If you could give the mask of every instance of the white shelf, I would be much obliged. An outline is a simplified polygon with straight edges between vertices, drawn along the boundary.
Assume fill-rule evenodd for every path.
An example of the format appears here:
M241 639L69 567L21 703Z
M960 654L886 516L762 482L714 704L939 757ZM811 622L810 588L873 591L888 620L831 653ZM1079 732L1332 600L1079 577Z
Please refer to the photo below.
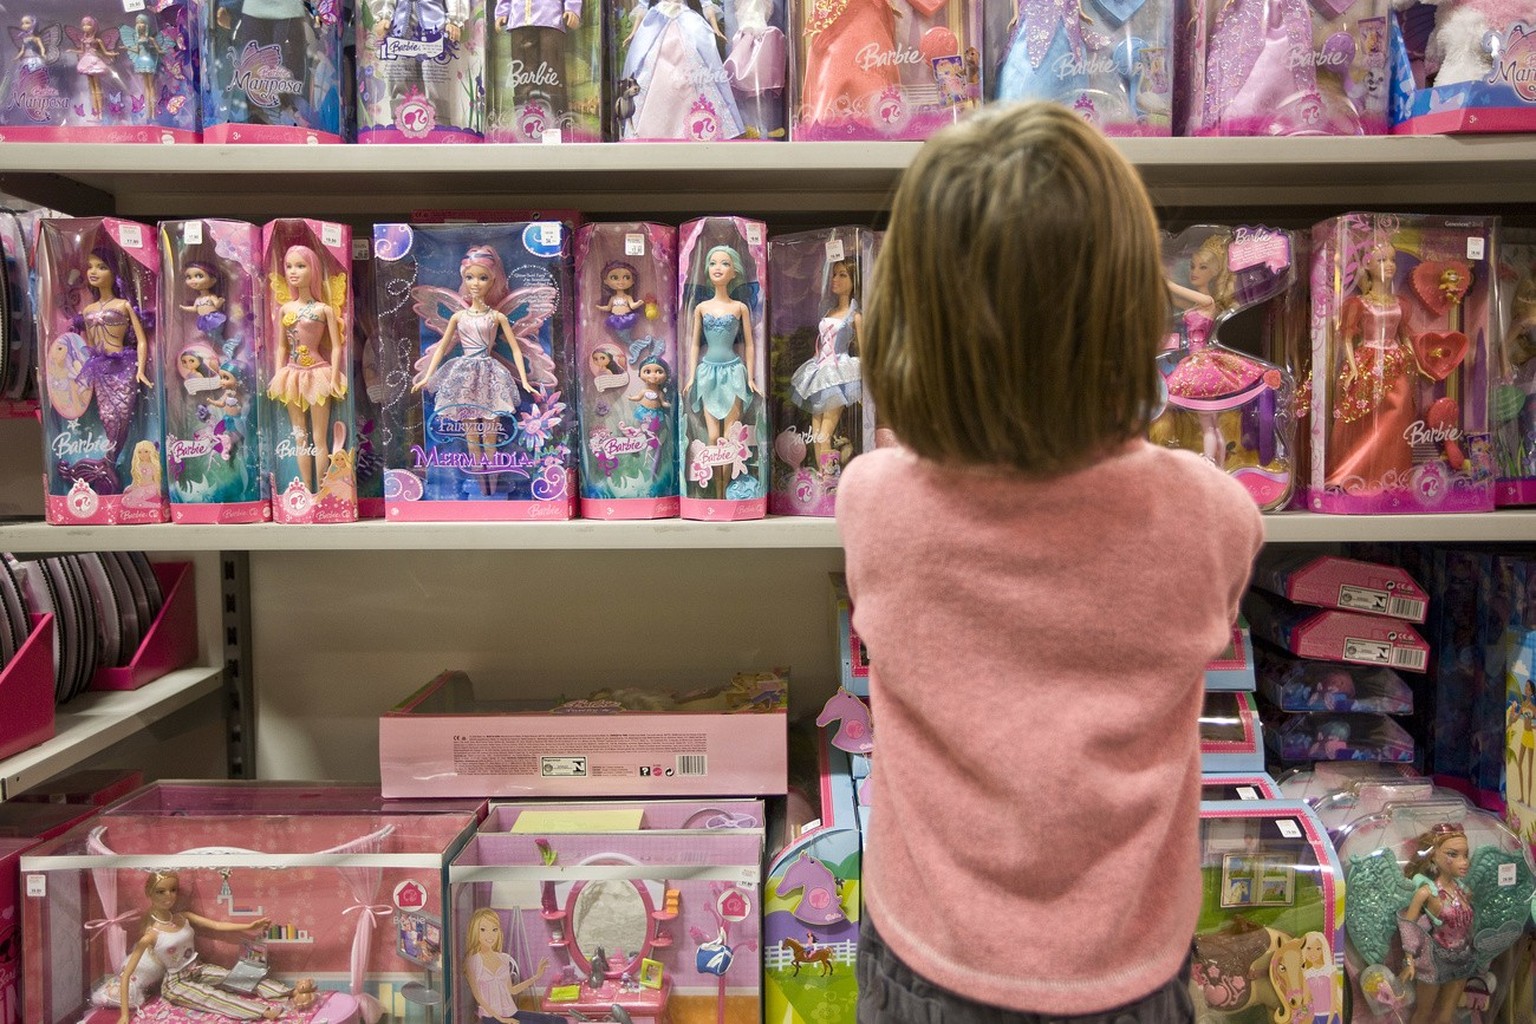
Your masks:
M221 689L222 668L204 666L177 670L134 691L86 693L65 705L56 715L55 738L0 762L0 800L70 769L171 714Z
M129 550L156 552L221 551L442 551L463 550L592 551L788 549L827 550L842 546L834 520L772 516L762 520L726 523L697 522L678 520L626 521L575 520L564 522L502 523L392 523L379 520L320 526L246 525L163 525L124 527L50 526L36 522L0 525L0 550L29 553ZM1509 510L1486 514L1370 516L1341 516L1296 512L1266 515L1266 539L1272 543L1334 543L1356 541L1421 542L1536 542L1536 510Z
M701 211L716 208L815 215L884 209L899 175L919 149L919 143L672 143L425 147L390 145L316 146L189 146L113 145L108 159L97 144L0 143L0 191L75 212L149 216L172 212L180 216L374 215L417 207L564 208L620 214L630 211ZM1502 204L1536 202L1536 135L1457 136L1453 137L1121 139L1115 144L1139 167L1157 202L1165 206L1207 208L1254 202L1270 210L1291 207L1405 204Z

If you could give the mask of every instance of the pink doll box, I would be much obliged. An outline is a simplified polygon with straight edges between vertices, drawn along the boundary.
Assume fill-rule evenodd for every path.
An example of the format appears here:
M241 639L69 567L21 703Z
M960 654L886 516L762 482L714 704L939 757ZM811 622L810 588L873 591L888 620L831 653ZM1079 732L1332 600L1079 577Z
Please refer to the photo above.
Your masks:
M1224 692L1207 692L1199 722L1202 772L1249 772L1262 771L1264 767L1263 731L1252 693L1238 691Z
M73 525L141 524L166 522L169 516L163 480L162 404L152 384L161 372L154 348L159 261L154 228L114 218L84 219L47 219L41 222L38 290L40 367L47 484L46 515L49 523Z
M130 690L137 689L171 671L190 663L197 653L198 637L194 575L192 563L157 563L152 567L164 596L161 611L145 634L138 649L125 666L99 668L92 679L90 689L99 691Z
M679 377L676 306L676 228L650 223L584 224L576 234L576 387L581 423L581 513L584 518L609 519L671 518L678 514L677 414Z
M11 802L74 804L106 806L143 785L143 770L101 768L97 769L84 769L53 778L14 795L8 794L6 799Z
M1277 800L1283 798L1277 783L1269 774L1263 772L1251 773L1206 773L1201 776L1201 801L1244 801Z
M1254 652L1250 630L1246 621L1240 616L1232 627L1228 648L1206 665L1204 676L1205 689L1209 691L1232 690L1252 690L1256 687Z
M857 696L868 699L869 693L870 660L868 651L852 623L853 606L847 592L846 579L842 574L832 574L833 599L838 641L841 687Z
M684 223L679 230L679 345L683 384L680 391L681 447L679 453L681 481L680 516L685 519L716 521L755 519L766 516L768 499L768 412L765 398L768 354L766 324L768 297L766 224L738 217L708 217Z
M1357 514L1490 511L1493 507L1494 465L1488 434L1487 383L1496 220L1355 212L1322 223L1313 228L1312 394L1309 411L1312 454L1306 506L1316 512Z
M354 237L352 243L352 269L354 313L350 351L355 409L354 433L358 440L357 467L358 519L381 519L385 517L382 405L389 391L380 364L381 351L375 303L371 237Z
M1259 591L1250 590L1242 602L1242 607L1252 626L1256 636L1303 658L1387 667L1421 673L1428 667L1429 646L1412 626L1400 620L1333 610L1317 610L1297 605Z
M355 6L357 115L358 143L479 143L484 139L486 116L485 68L487 19L484 0L456 0L446 5L428 0L364 0Z
M28 1024L116 1021L122 975L152 905L161 916L190 912L222 925L249 926L235 941L197 944L204 971L264 959L267 980L251 997L258 1013L269 1006L292 1024L317 1024L356 1014L355 1000L369 1014L386 1007L391 1014L403 1014L402 986L420 985L442 998L441 980L452 975L445 930L447 864L474 832L475 818L468 814L401 814L360 811L319 814L204 812L136 814L111 810L22 857L25 948L50 950L49 957L27 962L24 992ZM156 974L134 975L130 990L141 1003L136 1020L187 1021L231 1020L196 1012L220 974L190 977L206 987L163 992ZM312 1007L295 1006L291 986L300 978L314 979L316 1000ZM157 956L171 956L176 938L156 939ZM170 880L179 892L158 891Z
M387 797L493 796L604 797L784 793L786 781L787 677L783 674L738 674L729 686L677 696L641 690L599 691L592 699L566 702L491 699L477 695L476 687L463 672L445 672L380 718L381 787Z
M353 522L357 517L355 409L348 351L354 317L350 284L351 228L342 224L295 218L272 221L263 227L263 265L267 273L266 338L262 349L265 402L261 426L275 522L296 524Z
M455 1020L485 1015L507 978L531 980L540 1012L574 1018L608 1016L617 1005L635 1024L712 1024L720 1020L761 1020L762 861L765 841L761 827L723 830L495 833L479 833L449 867L453 914L450 934L458 964L471 983L455 991Z
M574 801L542 800L535 802L492 802L480 827L480 832L512 832L528 834L552 834L643 831L714 831L724 829L761 829L765 827L765 810L762 800L732 799L684 799L600 800L585 799Z
M44 742L55 735L55 689L52 651L53 635L53 615L32 615L32 631L0 673L0 707L5 708L5 716L0 722L0 758L6 758Z
M1490 383L1490 413L1498 475L1495 501L1499 506L1536 504L1536 361L1536 255L1536 232L1512 228L1501 231L1499 249L1498 323Z
M308 4L294 0L262 5L247 15L242 4L227 0L207 0L199 4L204 59L201 63L203 140L220 144L325 144L342 142L341 74L343 41L342 4L337 0L314 0Z
M770 289L775 297L769 316L771 390L775 430L768 511L780 515L833 516L839 476L850 460L874 446L874 421L867 411L859 355L863 324L864 283L874 266L875 234L860 227L841 227L774 237L770 243Z
M1398 13L1392 35L1391 86L1392 131L1397 134L1433 134L1521 132L1536 131L1536 11L1516 0L1444 0L1436 4L1406 0L1393 0Z
M0 805L0 837L42 840L56 838L95 815L99 809L95 806L64 804L15 803L8 800Z
M1277 777L1283 796L1288 799L1302 800L1314 806L1320 801L1335 793L1347 790L1365 781L1390 781L1419 776L1412 765L1371 762L1318 762L1311 766L1289 769Z
M20 915L21 907L19 877L20 855L36 843L34 839L0 839L0 993L4 993L9 997L0 1001L0 1024L21 1024L21 1004L16 996L20 991L23 953L20 931Z
M260 228L243 222L210 219L160 222L162 314L158 335L160 365L165 368L166 468L173 523L245 523L270 521L272 515L266 477L261 470L257 408L261 398L260 378L267 284L254 272L262 247Z
M10 45L0 55L0 134L5 140L110 143L189 143L199 141L196 16L193 0L149 0L133 4L118 0L62 0L21 6L10 21Z
M921 140L964 116L981 102L982 4L964 0L939 5L924 0L809 0L791 7L795 45L791 53L791 137L797 141L830 140Z
M1225 1024L1252 1018L1251 1008L1267 1014L1271 999L1291 1008L1289 1020L1325 1021L1346 1019L1343 1012L1344 916L1345 887L1340 863L1316 814L1305 803L1284 800L1272 802L1203 802L1200 809L1200 870L1205 889L1194 941L1191 993L1194 999L1194 1019L1202 1024Z
M292 781L206 780L160 780L137 788L110 805L113 814L184 816L189 813L254 816L280 814L353 814L361 812L388 814L445 814L467 816L476 823L484 821L489 807L483 799L469 798L438 800L392 800L384 798L376 785L352 783L323 783Z
M1337 0L1328 4L1309 5L1299 0L1240 0L1183 0L1181 24L1189 26L1182 44L1179 119L1183 135L1384 135L1389 129L1388 90L1388 40L1390 12L1388 0Z
M1318 556L1303 550L1270 547L1260 554L1253 578L1254 585L1299 604L1390 617L1417 624L1423 624L1427 617L1428 597L1423 588L1399 567L1328 555Z
M559 144L602 141L603 35L610 8L596 0L485 0L487 11L485 78L487 141L501 143Z

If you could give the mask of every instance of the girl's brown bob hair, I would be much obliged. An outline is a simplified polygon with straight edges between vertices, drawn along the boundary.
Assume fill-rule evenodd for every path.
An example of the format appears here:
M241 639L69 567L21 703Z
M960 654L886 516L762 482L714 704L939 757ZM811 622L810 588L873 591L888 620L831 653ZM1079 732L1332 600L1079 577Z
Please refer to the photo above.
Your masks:
M1169 311L1154 210L1135 170L1096 130L1058 104L1030 103L988 108L937 135L922 148L898 187L866 308L862 358L881 426L890 427L906 447L931 460L1013 468L1047 477L1082 467L1144 432L1160 396L1155 359Z

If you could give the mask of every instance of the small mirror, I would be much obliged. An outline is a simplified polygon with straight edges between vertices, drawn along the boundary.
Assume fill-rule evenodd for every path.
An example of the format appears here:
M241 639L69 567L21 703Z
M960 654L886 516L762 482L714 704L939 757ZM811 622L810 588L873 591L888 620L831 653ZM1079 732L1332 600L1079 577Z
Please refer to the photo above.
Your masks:
M630 880L616 879L581 883L574 887L569 897L568 908L578 966L597 972L616 970L613 958L622 954L625 966L623 970L633 974L648 950L651 934L652 900L644 886ZM599 950L610 960L606 965L593 963Z

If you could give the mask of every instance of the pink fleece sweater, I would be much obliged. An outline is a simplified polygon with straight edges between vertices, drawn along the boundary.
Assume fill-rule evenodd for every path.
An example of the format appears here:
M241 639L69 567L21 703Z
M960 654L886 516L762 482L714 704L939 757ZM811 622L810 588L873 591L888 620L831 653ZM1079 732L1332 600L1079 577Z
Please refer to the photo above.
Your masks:
M876 732L871 824L863 876L866 909L889 947L920 976L974 1000L1021 1011L1065 1015L1102 1011L1142 997L1175 976L1189 950L1202 894L1197 851L1198 727L1205 663L1223 648L1262 538L1262 518L1240 485L1193 454L1134 441L1123 452L1076 473L1041 481L1008 472L946 468L895 447L868 453L851 462L840 483L837 511L856 626L871 655L871 702Z

